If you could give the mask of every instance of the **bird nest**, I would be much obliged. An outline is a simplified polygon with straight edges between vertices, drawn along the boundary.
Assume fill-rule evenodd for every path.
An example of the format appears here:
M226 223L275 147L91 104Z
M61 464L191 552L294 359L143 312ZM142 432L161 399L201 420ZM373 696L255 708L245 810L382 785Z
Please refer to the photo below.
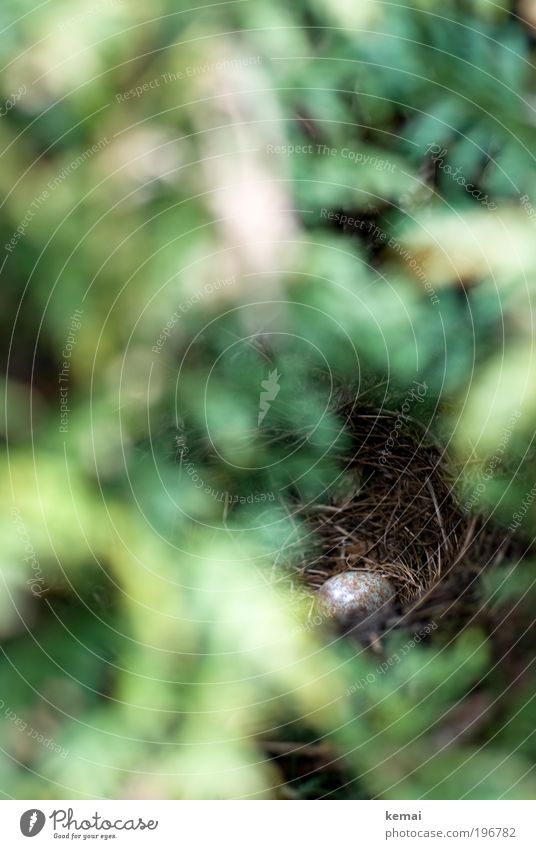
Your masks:
M344 459L344 471L325 502L304 508L305 517L315 539L314 556L308 557L301 570L302 576L308 586L317 587L334 575L352 570L379 573L390 581L402 603L414 600L437 583L460 558L467 541L467 520L458 508L453 492L448 464L443 451L413 423L396 412L353 409L347 417L351 442L350 449Z

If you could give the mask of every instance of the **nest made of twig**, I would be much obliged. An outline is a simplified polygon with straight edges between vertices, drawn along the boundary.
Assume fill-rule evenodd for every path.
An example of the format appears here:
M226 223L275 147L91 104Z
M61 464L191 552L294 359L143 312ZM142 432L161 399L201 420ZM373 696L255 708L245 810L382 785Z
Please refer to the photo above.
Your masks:
M352 448L344 458L345 471L325 502L304 508L304 515L316 538L315 556L310 557L302 569L302 577L309 586L316 587L333 575L350 570L379 572L391 581L402 603L416 599L452 568L467 543L467 520L458 508L450 482L451 476L444 452L406 417L401 419L399 412L352 409L347 418Z

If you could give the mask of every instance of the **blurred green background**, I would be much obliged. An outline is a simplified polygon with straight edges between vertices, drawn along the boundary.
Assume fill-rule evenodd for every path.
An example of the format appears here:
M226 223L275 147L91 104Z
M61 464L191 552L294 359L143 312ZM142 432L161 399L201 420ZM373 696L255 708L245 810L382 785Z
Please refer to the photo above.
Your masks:
M197 9L172 0L4 1L1 7L1 341L6 366L0 572L0 791L5 798L529 798L536 794L532 614L534 603L531 557L497 563L487 571L473 619L457 632L440 627L382 674L375 673L382 659L306 624L310 606L292 576L302 529L291 504L321 501L336 484L347 435L335 401L344 392L394 410L416 380L427 383L426 403L412 411L452 453L461 503L482 483L471 510L488 509L505 533L511 524L527 546L534 531L536 390L532 300L536 273L535 67L536 4L458 0L389 3L372 0L267 0L206 4ZM386 638L385 656L394 656L413 636L399 630ZM259 424L263 390L270 406ZM369 674L375 683L354 691Z

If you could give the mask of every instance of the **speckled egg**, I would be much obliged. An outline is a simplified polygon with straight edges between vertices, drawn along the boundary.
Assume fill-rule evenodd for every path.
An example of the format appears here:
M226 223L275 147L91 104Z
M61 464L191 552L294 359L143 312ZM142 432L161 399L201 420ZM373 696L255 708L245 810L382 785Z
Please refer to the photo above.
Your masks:
M380 575L372 572L346 572L334 576L326 581L319 589L317 595L317 606L322 616L334 618L344 625L356 623L374 615L386 608L395 599L395 590L389 581Z

